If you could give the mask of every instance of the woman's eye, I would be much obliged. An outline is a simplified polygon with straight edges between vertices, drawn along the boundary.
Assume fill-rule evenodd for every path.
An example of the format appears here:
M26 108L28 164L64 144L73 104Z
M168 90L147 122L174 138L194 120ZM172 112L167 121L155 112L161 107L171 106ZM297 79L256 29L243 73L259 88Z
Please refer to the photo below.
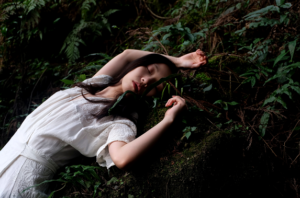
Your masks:
M150 72L149 67L148 65L147 69L149 73L150 74L151 74L151 70Z

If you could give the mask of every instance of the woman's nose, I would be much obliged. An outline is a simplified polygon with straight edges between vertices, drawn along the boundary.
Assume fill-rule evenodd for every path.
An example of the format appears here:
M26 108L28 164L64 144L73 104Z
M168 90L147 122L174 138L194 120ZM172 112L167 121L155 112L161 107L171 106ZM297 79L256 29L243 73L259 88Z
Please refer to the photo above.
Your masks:
M149 80L145 77L144 76L141 80L143 84L144 87L148 87L147 86Z

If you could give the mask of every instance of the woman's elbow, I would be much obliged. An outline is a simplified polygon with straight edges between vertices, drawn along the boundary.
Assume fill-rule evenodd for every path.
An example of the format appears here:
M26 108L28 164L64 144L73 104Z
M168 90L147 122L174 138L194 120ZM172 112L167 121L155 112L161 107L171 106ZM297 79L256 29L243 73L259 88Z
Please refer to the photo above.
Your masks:
M117 167L122 170L126 171L130 169L130 163L125 159L121 159L119 160L115 160L114 162Z

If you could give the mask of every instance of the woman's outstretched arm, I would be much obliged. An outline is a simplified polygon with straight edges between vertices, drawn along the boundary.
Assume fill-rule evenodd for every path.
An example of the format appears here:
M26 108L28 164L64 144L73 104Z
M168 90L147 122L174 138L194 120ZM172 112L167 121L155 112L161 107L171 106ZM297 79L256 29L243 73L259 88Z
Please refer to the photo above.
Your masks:
M111 60L98 71L94 76L103 75L108 75L114 78L115 77L119 75L119 74L124 68L127 64L135 60L144 56L153 53L151 52L131 49L127 49L120 54L115 57ZM197 50L196 52L190 53L180 57L175 57L171 56L163 55L164 56L173 62L177 67L194 68L198 67L207 63L207 59L205 55L201 50Z
M150 149L151 149L158 140L162 135L169 127L173 122L176 117L186 108L185 100L178 96L174 96L166 102L166 107L173 106L169 109L168 109L163 120L155 126L136 139L131 142L127 144L124 142L112 142L109 146L109 152L113 161L118 168L127 170L138 158L146 153Z

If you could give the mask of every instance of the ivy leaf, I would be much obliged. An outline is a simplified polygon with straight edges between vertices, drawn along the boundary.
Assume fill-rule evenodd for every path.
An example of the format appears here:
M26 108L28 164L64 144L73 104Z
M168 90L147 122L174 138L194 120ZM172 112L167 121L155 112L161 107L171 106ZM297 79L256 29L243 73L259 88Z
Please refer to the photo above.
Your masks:
M293 5L290 3L286 3L282 5L279 7L285 8L289 8Z
M191 127L191 131L195 131L197 128L198 127Z
M281 6L284 2L286 0L276 0L276 4L277 6Z
M185 135L188 140L191 135L191 132L187 132Z
M297 39L291 42L289 42L288 46L291 56L291 61L292 61L295 50Z
M284 15L280 15L280 24L284 22L288 15L286 14L282 14Z

